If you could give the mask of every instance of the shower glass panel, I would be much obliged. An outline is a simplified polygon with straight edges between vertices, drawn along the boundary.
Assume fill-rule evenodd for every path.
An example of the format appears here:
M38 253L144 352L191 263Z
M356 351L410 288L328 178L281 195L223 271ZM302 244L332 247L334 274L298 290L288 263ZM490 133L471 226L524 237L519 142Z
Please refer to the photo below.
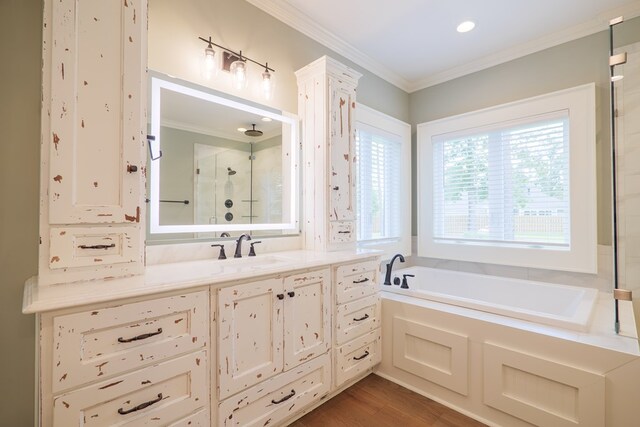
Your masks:
M624 301L617 301L617 316L620 320L620 335L634 335L632 328L635 321L637 332L640 328L640 162L635 160L640 150L640 42L617 48L615 53L627 52L627 63L616 67L616 73L625 77L615 83L615 106L617 111L616 124L616 157L618 253L618 275L619 287L631 291L633 296L632 302Z

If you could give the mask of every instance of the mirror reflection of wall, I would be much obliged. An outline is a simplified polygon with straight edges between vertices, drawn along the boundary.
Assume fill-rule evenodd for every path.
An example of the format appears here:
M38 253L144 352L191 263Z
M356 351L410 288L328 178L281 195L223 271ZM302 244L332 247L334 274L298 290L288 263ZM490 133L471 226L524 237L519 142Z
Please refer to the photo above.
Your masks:
M284 230L291 217L291 168L295 166L290 155L295 137L295 119L254 106L227 99L202 91L198 87L163 76L161 81L155 76L151 82L161 82L154 92L156 100L152 100L151 133L158 134L154 149L156 154L162 151L162 157L150 163L151 181L149 199L153 199L153 191L157 191L159 201L150 203L150 224L157 218L156 233L151 225L150 240L217 238L225 231L233 231L232 236L247 232L256 235L272 235L298 232ZM154 116L157 123L154 131Z

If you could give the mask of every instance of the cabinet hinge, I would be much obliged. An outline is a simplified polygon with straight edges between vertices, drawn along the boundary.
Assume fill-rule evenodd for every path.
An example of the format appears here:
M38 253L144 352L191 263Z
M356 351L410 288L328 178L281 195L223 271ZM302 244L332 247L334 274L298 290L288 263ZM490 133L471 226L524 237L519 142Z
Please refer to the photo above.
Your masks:
M632 292L631 290L623 289L614 289L613 295L615 300L630 301L632 300Z

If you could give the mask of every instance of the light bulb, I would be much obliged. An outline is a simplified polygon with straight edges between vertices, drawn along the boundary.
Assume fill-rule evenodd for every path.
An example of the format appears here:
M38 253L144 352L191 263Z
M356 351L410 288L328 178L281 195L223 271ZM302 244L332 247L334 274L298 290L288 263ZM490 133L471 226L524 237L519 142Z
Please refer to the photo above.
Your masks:
M219 69L217 65L218 59L216 53L211 44L209 44L205 49L204 64L203 73L205 78L209 79L216 76Z
M232 76L233 82L234 87L239 90L245 88L247 85L246 66L246 62L240 59L233 62L230 67L230 72Z
M472 21L464 21L457 26L457 31L461 33L465 33L470 31L474 29L476 24Z
M273 94L274 84L272 76L268 69L264 69L266 70L262 73L262 88L265 99L270 100Z

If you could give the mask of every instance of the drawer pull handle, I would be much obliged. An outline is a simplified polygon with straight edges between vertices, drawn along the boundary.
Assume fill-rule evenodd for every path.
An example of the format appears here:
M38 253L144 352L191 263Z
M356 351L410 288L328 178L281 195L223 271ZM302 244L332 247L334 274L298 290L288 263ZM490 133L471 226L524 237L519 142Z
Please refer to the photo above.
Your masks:
M79 248L82 249L108 249L113 248L116 246L115 243L111 243L113 244L106 245L102 244L98 245L80 245Z
M370 352L366 351L365 352L362 356L358 357L353 357L353 359L359 361L357 360L361 360L363 359L369 355L369 353Z
M271 403L275 404L279 404L293 397L296 393L294 389L292 389L290 393L291 394L289 394L281 399L276 401L277 400L271 400Z
M364 283L369 281L369 278L365 278L361 280L354 280L353 283L356 284Z
M288 294L289 297L293 297L295 296L295 292L293 291L289 291Z
M352 232L350 231L338 231L338 234L349 234Z
M147 402L140 404L135 407L128 410L123 410L125 409L119 407L118 412L120 415L124 415L141 410L142 410L156 403L160 402L163 398L162 392L157 395L157 398Z
M130 338L126 339L122 338L123 337L118 338L118 342L122 343L126 343L134 341L146 339L151 337L157 335L161 334L163 332L162 328L157 328L159 329L155 332L147 333L143 334Z
M369 315L367 314L366 313L363 317L359 318L352 318L354 319L352 320L357 322L365 320L369 318Z
M279 300L283 300L285 296L283 295L285 294L278 294L276 295Z

